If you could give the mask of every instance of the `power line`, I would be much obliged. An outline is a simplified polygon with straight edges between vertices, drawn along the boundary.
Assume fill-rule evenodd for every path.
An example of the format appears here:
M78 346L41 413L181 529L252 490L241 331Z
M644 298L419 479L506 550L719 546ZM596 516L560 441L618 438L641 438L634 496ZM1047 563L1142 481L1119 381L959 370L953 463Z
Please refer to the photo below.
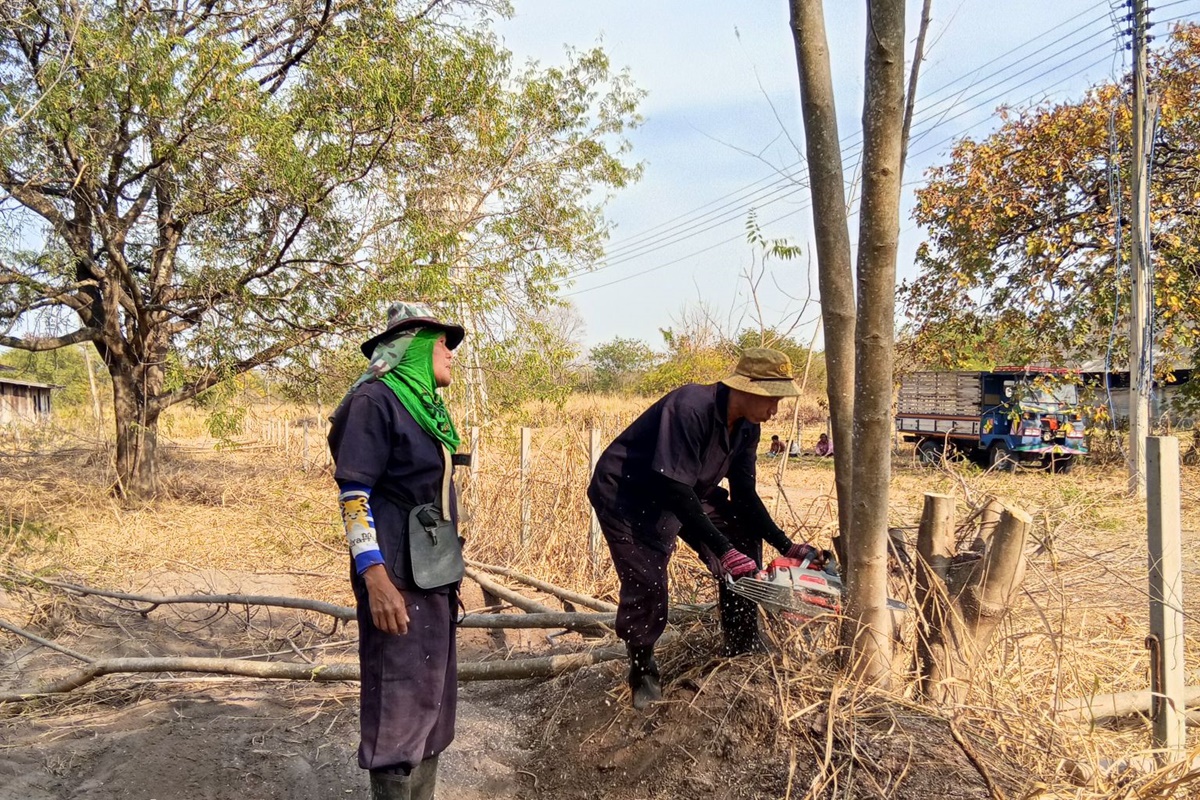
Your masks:
M593 275L610 267L637 260L651 253L695 237L697 227L709 230L741 216L750 208L764 208L794 196L807 188L807 179L788 172L802 162L797 162L770 179L770 185L756 193L751 190L763 180L702 206L697 211L731 197L738 197L738 201L727 203L688 223L666 231L638 245L625 245L626 252L591 271L574 273L565 277L560 283L586 275ZM1113 38L1104 43L1076 54L1005 90L1001 94L1030 84L1103 48L1105 55L1051 84L1055 86L1084 73L1109 59ZM606 287L663 269L742 238L741 232L679 257L607 282L565 293L571 296ZM973 99L1045 64L1058 55L1065 55L1091 39L1085 39L1066 46L1010 75L974 92L966 99ZM992 96L948 118L942 118L925 126L914 141L919 141L937 128L995 101L998 96ZM930 152L989 120L985 119L911 154L910 158ZM810 206L811 200L805 197L794 209L763 224L769 225L787 218ZM980 80L985 80L1042 54L1038 52L1022 58ZM1104 20L1104 17L1094 19L1062 38L1068 38ZM1042 89L1015 104L1019 105L1035 100L1046 93ZM848 161L857 156L861 150L859 146L850 148L844 157ZM1045 33L1007 52L1014 53L1043 37ZM1159 23L1164 24L1190 18L1183 15ZM848 143L862 134L856 134L843 139ZM1176 0L1172 6L1197 0ZM662 223L647 231L666 227L668 223ZM927 118L932 111L928 106L923 110ZM694 211L672 219L685 219ZM1006 56L1002 55L986 63L990 64ZM1085 11L1066 21L1078 19ZM954 85L959 79L940 87Z
M792 194L807 187L806 177L794 177L790 171L804 162L797 162L782 170L783 174L757 195L747 187L736 192L737 200L726 203L691 220L638 243L628 240L608 249L604 264L589 272L593 273L621 264L679 242L682 233L722 223L741 216L751 207L758 207L757 200L771 198L769 205L780 199L780 193ZM1090 34L1042 58L1018 72L991 83L958 102L967 102L1003 85L1056 57L1067 53L1093 40ZM914 115L918 133L913 141L919 141L934 128L949 120L943 119L930 123L929 117L937 113L933 106L927 105ZM861 152L861 131L843 137L842 146L845 161L849 162ZM962 111L950 119L956 119L980 108L991 104L1006 92L1000 92ZM1105 19L1100 17L1067 34L1067 39ZM1052 71L1094 51L1093 48L1053 67ZM1009 69L1041 54L1035 53L1004 68ZM980 80L986 80L999 74L994 71ZM1023 81L1011 89L1026 85L1031 81ZM1048 74L1044 71L1032 80Z
M564 296L574 296L620 283L663 269L742 238L741 232L732 236L670 261L653 266L607 282L564 293ZM913 155L923 154L957 138L963 133L989 121L985 119L974 124L933 144ZM811 199L807 198L786 214L767 221L764 225L774 224L811 206ZM1083 67L1057 82L1061 83L1067 81L1108 60L1110 54L1106 53L1102 58ZM1018 102L1030 102L1045 93L1041 90ZM914 180L905 185L910 186L918 184L920 180ZM600 271L601 268L585 274L590 275ZM569 279L575 276L568 276L564 281ZM806 187L801 186L797 191Z
M801 159L785 167L774 175L770 175L707 203L691 211L678 215L618 242L609 251L610 255L633 248L640 239L655 238L651 233L692 216L722 201L741 196L766 184L765 191L778 182L789 180L791 171L805 164ZM1003 60L1048 36L1058 35L1061 42L1103 21L1106 17L1098 17L1090 20L1083 25L1065 34L1058 34L1056 29L1050 29L975 68L975 73ZM1034 52L981 77L965 74L947 82L925 95L925 102L929 103L940 94L965 81L977 82L990 79L1039 54ZM1069 24L1094 10L1096 6L1092 6L1063 21L1060 26ZM843 149L861 137L860 131L843 138ZM917 111L917 118L928 111ZM1085 39L1075 45L1084 43Z
M582 274L591 275L611 267L630 262L651 253L693 237L692 231L701 225L710 228L716 225L722 224L742 215L750 206L740 205L718 218L709 217L686 227L680 228L665 234L656 241L646 243L643 247L636 251L614 259L610 258L604 265L585 273L576 273L570 277L575 277ZM805 179L796 179L794 183L780 187L776 187L772 194L762 196L767 202L751 205L756 208L761 208L769 206L803 191L808 185ZM947 122L952 121L993 102L996 97L991 97L976 105L962 111L949 119L942 119L932 125L927 125L921 135L926 134L938 126ZM1092 48L1061 63L1027 81L1022 82L1017 86L1024 86L1041 77L1094 52L1099 48ZM962 133L958 132L912 155L922 154L938 147L942 144L955 138ZM844 158L848 160L852 159L860 153L862 147L856 147L845 153ZM1067 80L1091 68L1096 64L1089 64L1082 69L1068 76L1063 80ZM803 203L785 217L808 206L807 203ZM1107 43L1104 47L1106 54L1100 63L1108 58ZM709 247L695 253L705 252ZM1045 63L1044 59L1036 64ZM723 240L722 244L732 240ZM995 85L986 88L996 88ZM740 238L736 235L733 239ZM914 141L920 141L919 137ZM1036 94L1029 99L1035 98Z

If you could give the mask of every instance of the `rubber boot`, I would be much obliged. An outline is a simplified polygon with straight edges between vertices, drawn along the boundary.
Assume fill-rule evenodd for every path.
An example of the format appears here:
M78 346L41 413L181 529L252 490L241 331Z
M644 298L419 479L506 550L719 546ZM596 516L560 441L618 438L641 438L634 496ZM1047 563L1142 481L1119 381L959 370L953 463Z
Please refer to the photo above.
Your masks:
M411 773L412 786L411 791L411 800L433 800L436 788L439 756L436 755L424 760L413 769Z
M630 661L630 669L628 679L632 695L633 708L643 710L652 703L662 699L659 670L653 655L654 651L653 645L647 646L626 645Z
M766 652L766 648L760 637L757 606L753 601L735 594L722 583L719 587L719 610L723 639L722 656L731 657L745 654Z
M370 800L410 800L414 797L412 790L413 782L410 774L403 772L389 772L381 770L371 770L370 775Z

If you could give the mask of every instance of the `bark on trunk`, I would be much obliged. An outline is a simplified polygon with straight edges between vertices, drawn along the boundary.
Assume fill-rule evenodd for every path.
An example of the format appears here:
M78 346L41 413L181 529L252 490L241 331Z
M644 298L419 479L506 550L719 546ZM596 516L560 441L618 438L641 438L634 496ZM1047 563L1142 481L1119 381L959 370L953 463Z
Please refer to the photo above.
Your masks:
M124 498L148 498L155 494L157 487L157 427L161 411L154 400L162 386L162 369L158 367L143 367L137 370L119 370L112 376L116 430L116 450L117 492Z
M847 564L845 546L853 538L851 501L854 449L848 446L853 436L855 299L843 169L822 0L790 0L791 24L797 60L818 269L818 283L822 306L822 323L826 331L825 346L828 397L833 441L838 449L834 464L840 536L834 541L840 563Z
M927 697L941 699L937 680L946 681L965 674L964 666L955 660L956 651L947 645L945 634L951 630L956 612L949 600L947 583L954 552L954 499L947 495L926 494L917 543L918 558L916 568L916 599L918 608L916 654L921 693Z
M904 0L871 0L868 4L865 87L863 116L864 161L857 272L857 302L854 412L852 538L847 544L849 588L849 616L858 626L852 633L852 662L855 673L864 680L885 684L890 674L892 640L890 618L887 606L887 515L890 477L893 371L895 268L898 239L904 96Z

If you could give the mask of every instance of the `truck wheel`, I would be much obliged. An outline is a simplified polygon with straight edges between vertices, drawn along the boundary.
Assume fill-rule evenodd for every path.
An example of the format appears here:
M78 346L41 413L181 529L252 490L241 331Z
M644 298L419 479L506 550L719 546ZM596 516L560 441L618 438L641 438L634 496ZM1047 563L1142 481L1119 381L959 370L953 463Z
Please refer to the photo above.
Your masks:
M931 439L926 438L919 441L916 448L917 461L924 466L936 466L942 464L943 452L943 448L941 444Z
M1074 467L1075 460L1073 456L1049 456L1049 472L1066 475L1070 473Z
M989 466L993 469L1000 472L1010 472L1015 469L1016 463L1012 456L1008 447L1003 442L994 442L989 451Z

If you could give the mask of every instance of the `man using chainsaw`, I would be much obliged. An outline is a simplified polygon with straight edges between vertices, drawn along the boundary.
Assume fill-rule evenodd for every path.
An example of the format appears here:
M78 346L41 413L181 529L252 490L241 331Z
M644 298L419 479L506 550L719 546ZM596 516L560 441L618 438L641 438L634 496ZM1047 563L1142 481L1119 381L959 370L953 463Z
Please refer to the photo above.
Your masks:
M630 661L629 681L636 709L662 698L654 649L667 624L668 596L667 566L679 538L695 550L717 579L724 654L730 656L761 649L756 604L729 591L723 578L753 575L761 566L763 540L791 559L820 559L819 551L809 545L793 543L770 516L756 491L756 456L761 424L774 417L781 398L798 396L787 354L763 347L745 350L732 375L713 385L688 384L662 397L612 442L598 460L588 492L612 556L621 587L615 630L626 643ZM729 491L718 485L727 477Z

